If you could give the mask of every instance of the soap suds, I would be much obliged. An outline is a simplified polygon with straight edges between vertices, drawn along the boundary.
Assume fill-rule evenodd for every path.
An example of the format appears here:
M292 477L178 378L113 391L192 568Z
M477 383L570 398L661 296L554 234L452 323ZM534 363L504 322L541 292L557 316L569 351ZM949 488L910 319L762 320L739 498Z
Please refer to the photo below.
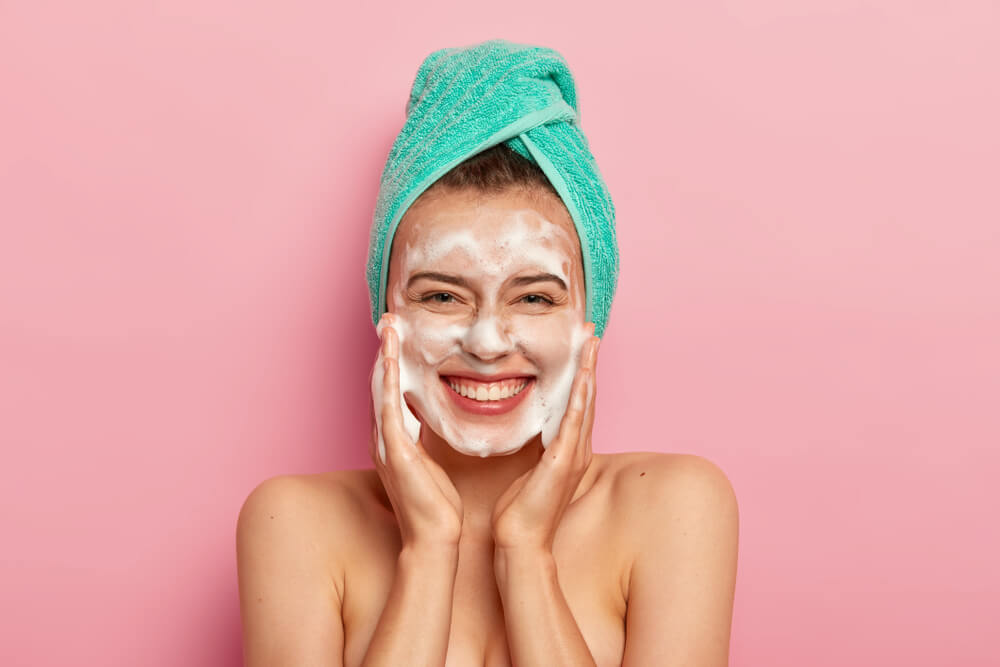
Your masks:
M578 264L576 241L564 229L529 210L489 210L472 223L460 218L424 229L415 229L416 242L406 242L401 274L404 278L425 270L459 276L475 288L474 304L452 311L445 309L439 312L405 300L404 280L398 280L394 294L396 304L408 304L394 311L392 325L399 337L400 399L407 433L416 441L421 423L405 404L408 397L426 425L461 453L483 457L514 453L538 434L546 448L558 433L589 331L584 322L582 286L571 285L571 268ZM440 379L439 369L446 363L449 370L464 369L488 376L511 370L512 358L517 369L535 377L523 401L508 413L487 416L470 413L458 407L448 393L453 391ZM571 288L571 306L547 312L532 312L524 307L511 307L503 295L504 285L512 276L541 273L556 275ZM373 377L373 396L381 387L380 362ZM385 457L379 421L379 454Z

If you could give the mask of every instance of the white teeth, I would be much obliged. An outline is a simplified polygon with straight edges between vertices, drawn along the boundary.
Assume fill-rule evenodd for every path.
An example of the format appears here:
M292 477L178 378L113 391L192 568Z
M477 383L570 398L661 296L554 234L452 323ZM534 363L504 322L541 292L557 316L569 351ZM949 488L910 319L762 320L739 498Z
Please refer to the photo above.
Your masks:
M527 380L522 381L520 385L514 387L500 383L478 384L474 386L464 384L449 380L448 385L457 393L472 400L483 401L494 401L507 399L521 392L528 384Z

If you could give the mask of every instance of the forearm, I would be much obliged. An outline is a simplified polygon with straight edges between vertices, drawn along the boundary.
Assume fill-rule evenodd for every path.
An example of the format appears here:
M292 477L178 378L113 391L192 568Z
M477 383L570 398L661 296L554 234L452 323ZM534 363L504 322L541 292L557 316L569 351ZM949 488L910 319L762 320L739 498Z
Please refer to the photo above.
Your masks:
M403 549L397 561L395 578L389 595L363 661L362 667L411 665L417 667L441 667L445 662L450 631L454 586L458 560L458 550L456 546L419 549Z
M503 604L508 643L513 664L529 667L584 667L596 664L575 621L558 582L556 562L550 552L508 552L498 549L495 555L495 568L498 586Z

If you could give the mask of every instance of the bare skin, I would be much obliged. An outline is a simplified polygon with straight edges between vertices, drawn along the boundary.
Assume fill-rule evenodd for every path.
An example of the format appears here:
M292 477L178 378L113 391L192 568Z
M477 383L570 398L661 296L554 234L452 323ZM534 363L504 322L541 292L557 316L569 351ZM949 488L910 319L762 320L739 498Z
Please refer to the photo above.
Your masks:
M544 449L538 436L511 455L480 457L461 454L426 426L415 443L404 433L397 393L387 390L380 406L387 458L382 463L369 441L375 469L273 477L255 488L242 508L236 535L246 665L316 665L692 665L714 667L727 665L738 545L738 509L731 485L719 467L698 456L641 452L605 455L591 453L591 430L595 412L597 339L586 346L557 438ZM474 312L494 308L498 320L522 318L536 299L505 291L492 300L470 269L467 294L454 286L424 285L410 291L397 289L406 278L396 248L419 242L421 234L444 234L446 222L531 209L575 235L571 221L557 198L510 190L487 198L452 192L426 198L410 209L396 234L389 272L389 312L402 316L461 317L464 303ZM552 304L531 307L531 326L551 326L581 313L583 278L578 246L567 250L570 280L566 288L531 286ZM507 371L544 368L544 359L531 359L532 352L502 351L489 360L482 349L462 350ZM399 341L390 326L383 336L380 358L388 390L398 379ZM431 312L425 293L448 290L455 299L436 299Z

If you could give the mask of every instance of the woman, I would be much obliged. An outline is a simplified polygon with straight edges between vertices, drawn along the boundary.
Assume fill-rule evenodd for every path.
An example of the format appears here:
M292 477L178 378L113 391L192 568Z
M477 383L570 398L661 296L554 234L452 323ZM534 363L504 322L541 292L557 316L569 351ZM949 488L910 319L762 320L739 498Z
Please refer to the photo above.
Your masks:
M577 124L575 91L566 65L554 51L494 40L474 47L437 51L424 61L411 94L407 121L389 156L376 209L369 263L373 316L382 342L372 375L372 434L369 445L375 469L273 477L252 491L239 516L237 543L246 665L673 665L726 666L736 573L738 510L730 483L715 465L701 457L640 452L606 455L591 453L598 347L616 282L617 258L611 202Z

